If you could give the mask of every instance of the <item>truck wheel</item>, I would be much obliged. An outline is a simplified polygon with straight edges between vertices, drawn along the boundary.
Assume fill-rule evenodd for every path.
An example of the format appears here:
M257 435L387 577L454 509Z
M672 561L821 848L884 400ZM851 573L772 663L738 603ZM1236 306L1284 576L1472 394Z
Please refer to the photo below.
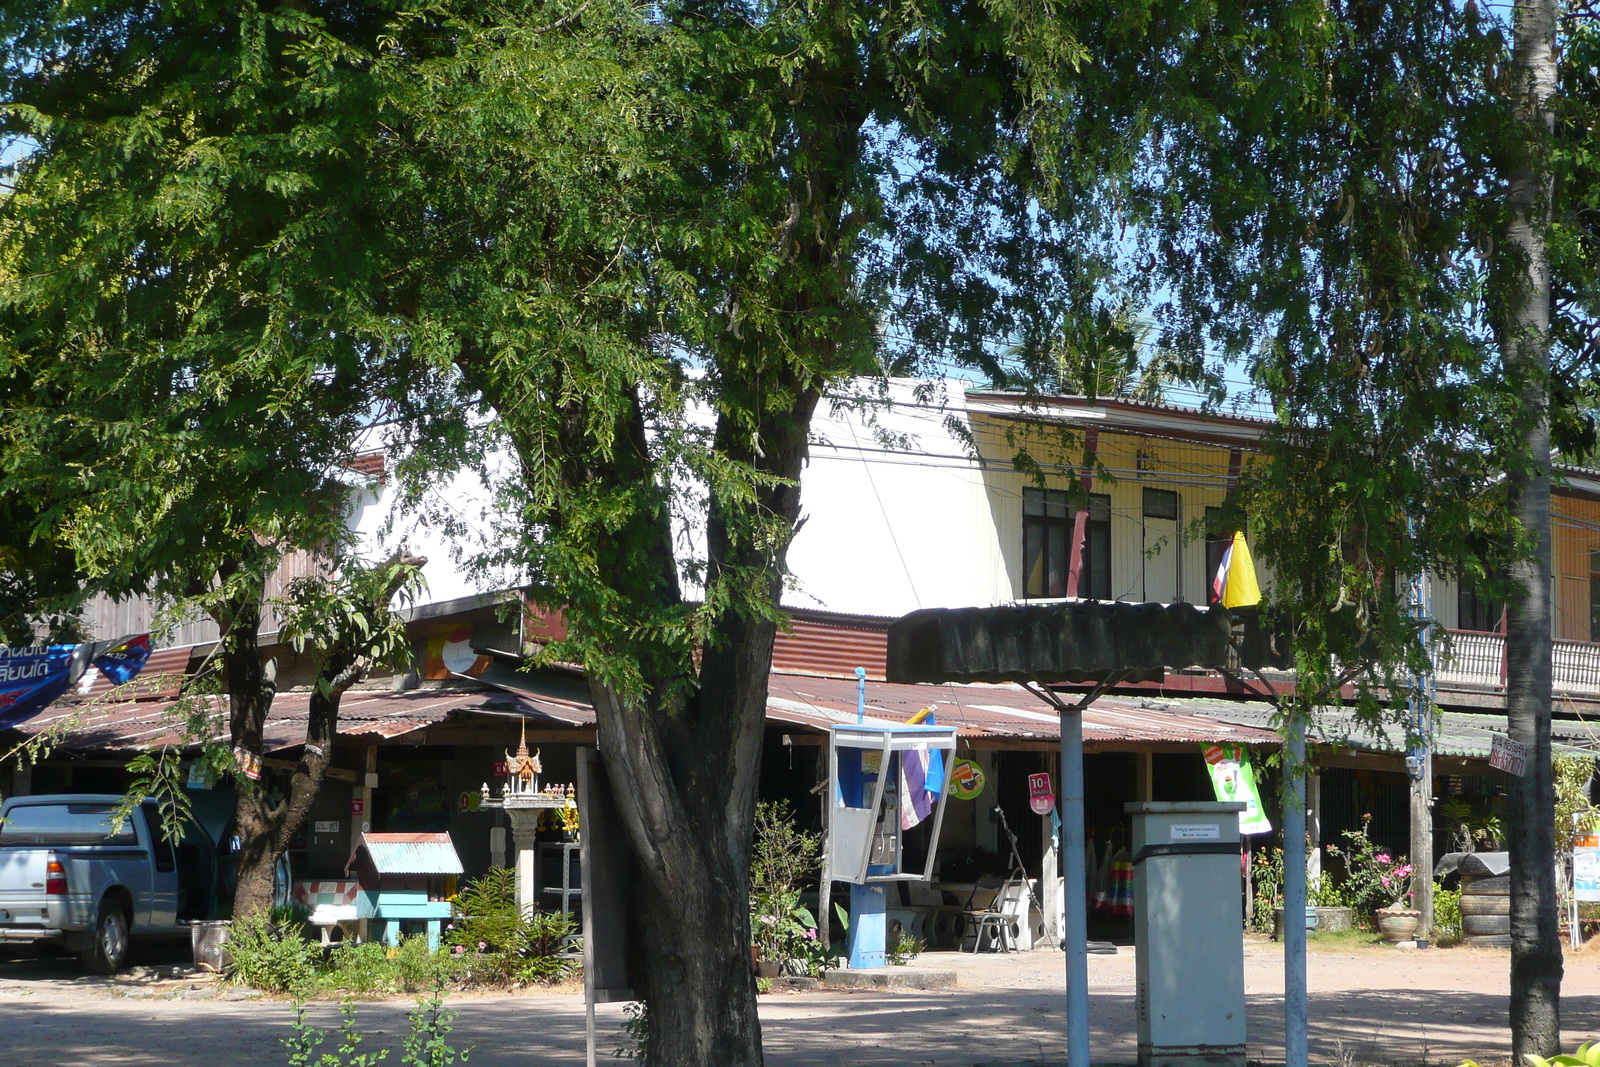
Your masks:
M129 942L127 920L121 908L113 901L108 899L101 902L92 939L87 949L80 956L86 972L97 975L113 975L122 969L128 956Z

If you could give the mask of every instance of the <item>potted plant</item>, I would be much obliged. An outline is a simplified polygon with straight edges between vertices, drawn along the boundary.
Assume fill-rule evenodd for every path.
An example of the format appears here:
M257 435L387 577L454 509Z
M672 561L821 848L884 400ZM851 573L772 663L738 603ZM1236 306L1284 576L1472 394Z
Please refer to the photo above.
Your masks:
M1376 923L1385 941L1394 944L1415 940L1419 929L1421 912L1406 905L1412 895L1408 884L1413 872L1413 866L1402 859L1393 859L1386 853L1378 853L1376 857L1381 865L1378 876L1380 884L1393 896L1392 903L1374 911Z
M1354 913L1372 924L1391 944L1414 939L1420 922L1420 913L1407 907L1404 902L1409 898L1409 880L1413 872L1412 865L1402 857L1397 857L1373 843L1368 833L1371 816L1366 814L1361 830L1344 832L1345 846L1326 845L1328 855L1342 862L1345 868L1342 895Z

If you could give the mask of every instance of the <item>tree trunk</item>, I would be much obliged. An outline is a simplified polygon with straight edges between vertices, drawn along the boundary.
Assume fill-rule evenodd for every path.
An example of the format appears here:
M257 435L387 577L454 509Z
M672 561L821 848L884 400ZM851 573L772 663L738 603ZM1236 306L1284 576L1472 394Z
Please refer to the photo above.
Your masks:
M750 952L749 868L775 622L728 609L721 611L702 654L697 689L692 695L641 703L628 701L591 674L591 691L598 712L600 745L607 757L620 814L640 863L646 944L644 990L650 1021L645 1061L653 1067L759 1067L763 1059ZM760 490L760 511L792 529L799 505L798 477L816 392L800 389L785 417L763 420L763 455L757 457L732 440L722 440L720 450L784 478L787 483ZM714 567L747 568L774 547L731 533L731 518L712 502L707 544ZM760 561L772 604L779 595L786 541ZM664 678L660 692L678 692Z
M235 753L259 760L263 755L263 728L276 690L276 660L262 661L258 638L262 597L242 595L232 601L222 640L230 708L230 739ZM262 783L245 778L241 770L235 777L236 793L234 831L241 843L233 912L235 919L246 919L271 908L274 855L269 848L270 808Z
M368 631L346 635L346 640L324 651L309 701L306 741L299 761L289 781L287 796L275 806L269 804L264 790L241 782L235 820L243 839L235 904L235 917L245 917L272 906L275 867L303 825L324 780L337 734L339 707L344 693L367 674L370 637L381 629L377 621L404 582L406 572L396 571L392 580L367 603L360 605L374 621ZM234 698L234 744L260 754L262 735L271 700L271 694L253 703ZM248 689L250 674L247 663L239 663L240 684ZM250 629L249 654L259 664L259 650ZM400 562L419 568L427 559L404 556ZM233 665L230 659L230 695L236 693L232 686Z
M1515 1062L1530 1054L1551 1056L1560 1050L1559 999L1563 970L1554 869L1554 795L1550 735L1552 676L1549 367L1551 273L1545 244L1552 191L1547 148L1552 126L1550 103L1556 89L1555 31L1557 14L1555 0L1520 0L1515 8L1513 82L1523 147L1507 191L1506 255L1513 265L1502 280L1506 308L1499 323L1507 378L1520 391L1525 421L1521 457L1511 465L1509 484L1514 515L1534 544L1533 558L1517 560L1512 569L1512 590L1507 617L1507 707L1509 736L1528 747L1527 774L1511 780L1509 819L1512 953L1510 1015Z

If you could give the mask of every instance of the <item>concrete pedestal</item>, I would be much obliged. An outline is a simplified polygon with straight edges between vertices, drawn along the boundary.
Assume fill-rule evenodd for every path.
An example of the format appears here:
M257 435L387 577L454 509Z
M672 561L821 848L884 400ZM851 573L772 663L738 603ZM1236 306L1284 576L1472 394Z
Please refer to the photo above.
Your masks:
M854 970L886 967L887 899L884 883L851 884L851 922L848 934L849 954L849 967Z
M508 798L503 806L512 828L516 896L518 907L524 916L530 916L535 910L535 887L534 864L536 837L539 817L544 806L514 805L515 798Z

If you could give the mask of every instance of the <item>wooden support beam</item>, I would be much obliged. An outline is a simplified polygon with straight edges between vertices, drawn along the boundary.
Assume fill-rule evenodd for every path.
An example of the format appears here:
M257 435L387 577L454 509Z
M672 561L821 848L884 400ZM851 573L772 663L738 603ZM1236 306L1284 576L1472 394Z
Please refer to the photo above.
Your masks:
M336 767L328 766L324 773L326 777L350 783L356 783L361 776L358 772ZM285 760L272 758L265 758L261 761L264 767L287 771L294 771L298 765L298 761Z

